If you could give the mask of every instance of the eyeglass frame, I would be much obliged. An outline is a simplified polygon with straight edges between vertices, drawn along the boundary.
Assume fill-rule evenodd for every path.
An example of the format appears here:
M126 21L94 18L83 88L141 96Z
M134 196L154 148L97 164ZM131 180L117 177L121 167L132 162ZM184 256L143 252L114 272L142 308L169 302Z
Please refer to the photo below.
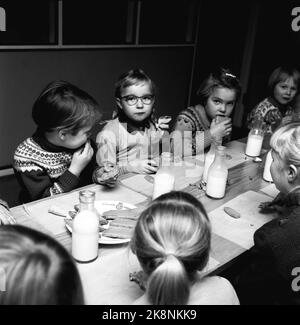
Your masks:
M125 99L125 100L127 104L127 105L132 106L136 105L138 102L138 100L141 100L144 105L150 105L154 103L155 99L155 95L147 95L141 96L129 95L125 95L127 96L123 96L119 98L120 100ZM135 103L131 104L128 103L126 99L128 97L134 97L135 99ZM151 102L149 103L145 103L143 99L145 98L143 97L151 97Z

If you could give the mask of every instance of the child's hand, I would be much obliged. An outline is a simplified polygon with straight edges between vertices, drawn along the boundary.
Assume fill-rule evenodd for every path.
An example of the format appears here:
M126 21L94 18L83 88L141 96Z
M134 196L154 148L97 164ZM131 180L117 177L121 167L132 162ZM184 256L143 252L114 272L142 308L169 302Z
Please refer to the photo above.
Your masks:
M104 162L102 166L97 167L93 174L93 181L96 183L110 187L114 187L116 185L119 174L119 170L118 166L110 162Z
M270 201L266 202L261 202L259 205L260 212L265 214L274 212L275 210L275 208L272 202Z
M163 116L159 117L157 124L156 123L157 128L164 131L164 130L168 130L169 128L169 124L168 124L172 119L172 117L170 116Z
M142 160L136 159L138 160L133 161L130 163L131 169L131 171L135 173L148 174L156 173L158 169L158 164L153 160L148 159Z
M211 123L210 130L212 138L216 139L221 138L230 134L232 130L232 127L231 118L227 118L222 121L218 123L217 123L216 119L213 119Z
M89 142L86 142L85 146L76 151L73 155L70 167L69 166L69 171L78 177L83 170L85 168L92 158L94 152Z
M261 202L259 206L260 212L261 213L265 214L274 213L282 214L285 210L285 206L279 205L281 204L276 204L276 202L272 201L270 202Z

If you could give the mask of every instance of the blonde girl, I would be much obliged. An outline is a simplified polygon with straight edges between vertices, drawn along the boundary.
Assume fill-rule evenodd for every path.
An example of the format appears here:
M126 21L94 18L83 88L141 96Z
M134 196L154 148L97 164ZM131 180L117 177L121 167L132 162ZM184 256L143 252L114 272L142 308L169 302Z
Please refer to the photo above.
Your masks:
M147 278L146 293L134 303L137 304L174 305L216 303L225 304L237 304L238 300L232 287L227 280L219 277L204 277L198 272L204 269L208 262L210 249L211 233L210 223L202 204L190 194L182 192L171 192L161 196L152 202L148 208L142 213L136 226L131 244L132 250L136 255ZM213 295L217 290L218 296Z

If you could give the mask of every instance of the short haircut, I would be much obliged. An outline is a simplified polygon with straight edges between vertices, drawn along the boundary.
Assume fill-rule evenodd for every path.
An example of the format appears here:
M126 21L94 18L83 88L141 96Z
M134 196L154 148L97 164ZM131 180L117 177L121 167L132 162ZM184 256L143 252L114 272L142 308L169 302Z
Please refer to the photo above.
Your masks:
M300 166L300 121L296 121L285 125L277 129L272 136L270 140L270 145L273 150L278 154L280 158L284 163L286 165L292 164L296 166Z
M115 85L115 96L116 98L120 98L123 91L126 88L133 85L137 85L143 83L148 83L150 87L151 91L154 96L157 94L157 90L155 85L154 83L146 73L141 69L133 69L121 75Z
M41 232L19 225L4 225L0 227L0 266L5 275L4 282L6 291L0 292L0 305L79 305L84 304L84 299L81 281L75 262L65 248L58 243L55 239Z
M297 87L299 86L300 74L298 70L296 68L287 66L281 66L275 69L274 69L269 78L268 83L268 87L269 93L272 97L273 95L274 89L276 85L280 82L287 80L288 78L292 78L294 81Z
M81 128L92 126L100 119L101 115L98 105L95 99L86 92L66 81L59 80L49 83L41 93L33 105L32 113L32 117L38 128L44 132L63 129L75 135Z
M228 69L222 68L218 68L217 70L209 74L207 78L203 80L196 94L199 96L199 101L201 105L205 106L208 98L213 92L217 88L227 88L235 91L236 95L236 102L240 96L241 90L241 86L239 81L237 77Z

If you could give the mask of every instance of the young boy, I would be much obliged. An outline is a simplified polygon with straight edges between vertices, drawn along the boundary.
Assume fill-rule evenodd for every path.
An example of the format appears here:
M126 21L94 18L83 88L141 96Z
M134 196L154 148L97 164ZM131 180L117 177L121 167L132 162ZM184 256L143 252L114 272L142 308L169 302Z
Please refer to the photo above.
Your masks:
M34 104L32 114L33 120L37 125L37 129L33 136L22 142L17 148L14 155L14 170L17 178L23 189L21 196L21 201L30 201L57 194L70 191L78 187L92 183L92 174L95 164L94 151L89 139L92 127L100 115L98 111L98 105L92 97L84 91L69 83L64 81L56 81L49 84L42 92Z

